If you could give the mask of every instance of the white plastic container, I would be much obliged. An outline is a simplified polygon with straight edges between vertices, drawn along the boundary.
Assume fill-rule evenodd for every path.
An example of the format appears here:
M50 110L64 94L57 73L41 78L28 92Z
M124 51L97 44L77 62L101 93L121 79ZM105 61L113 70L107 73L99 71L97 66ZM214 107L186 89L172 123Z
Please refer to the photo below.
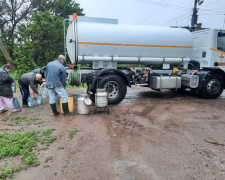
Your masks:
M88 94L80 94L77 100L77 112L80 114L89 114L90 112L90 106L92 102L91 101L89 98Z
M102 107L107 107L108 105L108 94L105 89L97 89L95 96L95 106L97 107L104 108Z
M37 97L37 105L43 105L43 100L42 95L41 95Z
M27 98L28 103L28 107L33 108L35 106L34 103L33 98L29 96L28 95L28 100Z

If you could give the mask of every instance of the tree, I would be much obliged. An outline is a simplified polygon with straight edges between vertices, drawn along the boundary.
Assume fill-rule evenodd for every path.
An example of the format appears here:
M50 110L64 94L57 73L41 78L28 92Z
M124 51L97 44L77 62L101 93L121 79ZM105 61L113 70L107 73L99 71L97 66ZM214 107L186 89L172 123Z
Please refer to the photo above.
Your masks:
M18 26L22 23L24 22L29 23L31 17L31 13L34 12L41 12L50 11L53 16L61 17L62 18L67 18L69 14L70 15L75 12L79 15L85 15L81 12L84 10L80 8L78 3L76 3L72 0L3 0L0 5L0 36L5 44L6 48L7 48L10 55L13 59L15 58L13 52L14 46L16 42L19 37L17 33ZM17 46L16 49L18 48Z
M52 13L50 14L66 19L64 18L68 18L68 16L74 14L72 13L77 13L77 15L82 16L84 16L82 7L81 9L80 6L80 5L73 0L40 0L37 9L38 12L43 12L47 10L48 10Z
M33 67L42 66L46 65L48 62L53 60L57 58L60 53L61 55L64 51L63 45L64 41L63 30L63 20L58 17L50 15L49 11L38 13L33 13L29 24L25 23L19 26L18 31L18 45L14 49L14 58L15 56L14 64L19 68L17 69L22 69L21 74L25 69L25 72L32 70Z
M3 41L7 43L10 56L12 56L13 52L14 41L17 37L16 33L15 32L17 28L17 25L22 21L27 20L28 16L28 15L33 9L33 4L28 0L3 0L0 7L0 28L1 38L3 38Z

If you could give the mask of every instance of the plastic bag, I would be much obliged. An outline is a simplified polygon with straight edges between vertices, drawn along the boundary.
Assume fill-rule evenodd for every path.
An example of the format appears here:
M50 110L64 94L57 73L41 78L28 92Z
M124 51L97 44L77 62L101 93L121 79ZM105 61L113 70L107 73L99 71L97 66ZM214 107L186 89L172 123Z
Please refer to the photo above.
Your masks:
M48 90L49 89L45 88L43 94L42 93L42 98L47 98L48 96Z

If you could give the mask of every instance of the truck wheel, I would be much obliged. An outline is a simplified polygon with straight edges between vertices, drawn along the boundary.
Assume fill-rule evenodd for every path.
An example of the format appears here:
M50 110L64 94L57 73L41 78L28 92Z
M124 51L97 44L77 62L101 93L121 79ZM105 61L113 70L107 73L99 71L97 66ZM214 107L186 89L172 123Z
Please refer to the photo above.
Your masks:
M100 78L98 86L98 88L105 88L108 93L108 103L111 104L117 104L121 102L124 98L126 94L127 90L126 84L124 80L119 75L115 74L108 74L104 76L106 78Z
M220 77L218 76L220 75L215 74L211 74L209 78L204 81L202 86L199 92L199 94L201 97L211 99L219 97L223 91L224 85L222 82L222 78Z

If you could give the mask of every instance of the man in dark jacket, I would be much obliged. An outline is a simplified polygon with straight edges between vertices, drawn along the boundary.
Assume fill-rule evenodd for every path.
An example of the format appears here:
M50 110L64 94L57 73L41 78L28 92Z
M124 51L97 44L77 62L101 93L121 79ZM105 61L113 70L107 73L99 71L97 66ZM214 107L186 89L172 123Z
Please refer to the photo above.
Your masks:
M49 96L49 100L54 116L58 116L60 114L57 111L55 99L55 90L62 99L62 107L64 112L64 116L74 115L73 114L73 113L68 111L68 97L67 93L65 89L66 85L66 80L67 76L66 69L63 65L65 62L65 56L61 55L59 55L58 59L49 63L48 64L45 72L46 86L48 89Z
M23 107L28 107L28 102L27 100L30 94L29 89L29 84L32 90L33 90L35 94L40 95L42 94L38 92L35 87L35 84L41 84L44 82L40 80L42 77L42 75L40 74L36 74L32 72L28 72L30 73L27 73L21 76L22 77L18 80L20 91L21 91Z
M12 69L12 66L8 64L7 64L0 68L0 113L3 113L9 111L4 109L5 108L5 104L10 108L11 112L18 112L22 110L20 109L15 109L13 103L13 94L11 86L11 83L15 81L14 80L13 78L9 76L8 72Z

